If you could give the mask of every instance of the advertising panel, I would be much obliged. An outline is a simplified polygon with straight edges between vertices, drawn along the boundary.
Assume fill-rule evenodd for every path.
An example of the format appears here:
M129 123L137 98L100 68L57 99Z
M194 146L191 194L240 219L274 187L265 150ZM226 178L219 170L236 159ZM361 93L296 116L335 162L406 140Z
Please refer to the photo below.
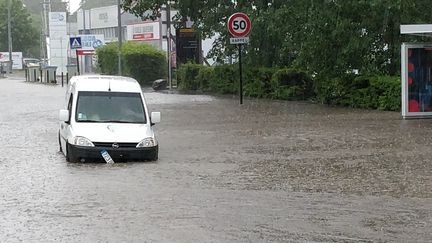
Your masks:
M113 5L111 6L96 8L91 9L90 14L90 20L86 20L88 21L90 25L89 27L93 29L116 27L118 24L118 20L117 5Z
M192 61L196 63L201 63L201 52L202 48L201 45L201 41L198 34L194 29L188 28L181 29L177 29L176 39L176 43L177 63L180 64L184 64L188 62Z
M49 15L49 21L50 27L55 26L66 26L66 20L67 20L66 16L66 12L50 12Z
M13 64L12 69L16 70L20 70L23 69L23 64L22 62L23 56L22 52L12 52L12 58ZM0 52L0 62L5 61L9 61L9 52Z
M69 39L67 33L67 25L66 12L49 12L49 40L47 41L48 49L48 64L52 66L58 66L57 73L66 72L66 67L68 59L68 41Z
M404 118L413 117L432 117L432 44L403 44L402 49L402 114Z
M144 23L131 25L127 26L127 39L131 41L146 41L159 40L160 38L160 23L158 22L147 22L149 23Z
M81 39L82 50L94 50L101 46L105 45L105 40L104 35L79 35L76 37L80 37Z

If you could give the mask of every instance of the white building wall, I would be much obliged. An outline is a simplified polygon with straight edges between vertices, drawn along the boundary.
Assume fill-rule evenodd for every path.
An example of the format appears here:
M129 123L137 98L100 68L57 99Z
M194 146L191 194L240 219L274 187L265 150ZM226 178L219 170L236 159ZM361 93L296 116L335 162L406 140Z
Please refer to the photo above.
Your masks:
M110 6L104 7L91 9L90 12L91 29L96 29L114 27L118 26L117 5L112 5L114 6Z
M85 29L90 29L90 10L85 10L85 15L84 12L81 8L77 13L77 20L78 30L83 30L84 28L84 21L85 23Z

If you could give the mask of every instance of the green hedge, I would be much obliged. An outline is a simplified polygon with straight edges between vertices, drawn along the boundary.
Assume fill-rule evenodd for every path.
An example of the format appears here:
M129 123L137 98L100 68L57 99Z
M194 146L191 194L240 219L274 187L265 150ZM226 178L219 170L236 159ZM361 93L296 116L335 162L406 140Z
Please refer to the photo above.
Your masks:
M131 43L125 43L122 48L122 54L125 66L125 72L129 75L137 80L142 84L152 84L153 81L166 77L167 63L166 58L164 53L153 46L145 44Z
M329 79L325 78L313 78L309 75L301 70L282 68L247 68L244 72L244 96L270 99L293 100L306 100L313 99L325 104L345 106L359 108L375 109L396 111L400 110L401 103L400 84L400 77L384 76L361 76L350 74L341 77ZM237 94L239 85L239 77L237 65L224 65L213 67L208 67L196 64L185 64L180 67L178 71L179 87L183 90L197 90L222 94Z
M102 74L111 75L119 74L118 73L118 44L112 43L111 43L97 49L96 52L98 59L98 65L100 69Z
M188 90L195 91L203 88L198 81L198 77L200 70L205 68L205 66L197 64L187 63L189 64L185 64L178 70L177 75L179 84L178 84L180 89L185 91Z
M344 77L326 80L317 81L315 86L316 96L318 100L325 104L346 106L358 108L378 109L383 110L399 111L401 107L401 88L400 77L386 76L360 76L348 75Z
M254 68L250 69L246 69L244 73L244 94L249 97L292 100L301 100L309 98L313 95L312 80L310 76L303 72L292 69L260 68ZM237 65L223 65L212 67L208 67L197 64L186 64L179 67L178 74L179 86L181 90L197 90L217 93L222 94L235 94L239 92L239 75Z
M167 66L165 54L154 47L146 44L130 43L125 43L122 47L123 73L125 76L129 76L134 78L142 84L150 84L155 80L165 77ZM114 75L118 73L118 44L112 43L97 49L98 60L98 64L102 74Z

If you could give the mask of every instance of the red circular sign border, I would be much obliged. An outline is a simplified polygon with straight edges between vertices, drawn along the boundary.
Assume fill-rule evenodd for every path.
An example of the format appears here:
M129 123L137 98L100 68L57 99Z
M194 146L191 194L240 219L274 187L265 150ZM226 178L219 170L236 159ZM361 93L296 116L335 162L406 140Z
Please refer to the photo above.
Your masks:
M250 34L251 28L251 21L249 17L249 16L244 13L240 12L237 12L230 16L229 20L228 21L228 29L230 33L233 37L245 37ZM236 17L242 17L246 20L247 26L246 31L241 34L236 33L233 28L232 23Z

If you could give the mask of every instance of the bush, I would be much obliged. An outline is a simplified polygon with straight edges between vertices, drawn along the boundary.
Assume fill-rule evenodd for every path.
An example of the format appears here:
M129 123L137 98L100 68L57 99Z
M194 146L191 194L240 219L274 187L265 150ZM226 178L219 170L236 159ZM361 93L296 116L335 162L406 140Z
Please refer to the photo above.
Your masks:
M211 91L210 88L210 84L214 78L215 75L214 68L206 66L201 66L201 67L196 78L197 80L195 81L199 84L200 90L205 91Z
M317 97L321 102L332 105L339 105L360 108L387 110L395 111L400 110L401 102L401 96L400 92L401 88L399 77L383 76L359 76L357 77L350 75L340 78L335 78L328 81L321 81L316 83L316 89Z
M396 76L397 77L391 76L377 76L371 79L372 86L374 86L377 91L379 95L377 103L377 108L382 110L400 111L401 107L401 84L400 77Z
M188 63L180 66L180 67L177 74L178 76L179 88L182 90L190 90L194 91L203 89L202 88L198 80L198 76L200 71L203 67L203 65L197 64Z
M222 94L234 94L238 92L238 84L239 76L237 70L237 66L235 65L222 65L214 67L214 74L213 78L209 84L209 89L210 91Z
M126 43L122 47L122 64L123 74L126 76L131 76L137 80L142 84L150 84L155 80L165 77L167 66L164 52L160 51L154 47L146 44ZM98 56L98 66L100 69L102 74L113 75L118 74L118 44L114 43L111 43L102 47L98 48L96 52Z
M98 58L98 66L102 74L113 75L114 75L118 73L118 45L114 43L111 43L99 48L98 47L96 51Z
M122 55L124 60L125 68L125 73L129 75L137 80L142 84L150 84L154 81L158 79L166 77L167 63L166 58L164 52L160 51L151 45L134 43L125 43L122 48Z
M245 70L244 75L244 95L251 97L290 100L305 100L315 97L323 103L331 105L338 105L359 108L375 109L396 111L400 109L401 101L400 88L400 78L387 76L360 76L352 74L348 74L344 76L330 79L322 78L311 79L313 78L305 72L294 69L260 68L250 68ZM202 65L192 64L185 64L178 69L181 90L195 90L208 91L223 94L238 94L239 81L237 65L224 65L213 67L207 67Z
M280 69L274 73L271 84L272 84L272 98L276 99L293 100L306 100L314 95L313 88L313 82L311 77L305 73L305 72L293 69Z
M296 100L306 99L313 96L313 85L312 78L304 72L299 71L292 69L262 68L250 68L245 70L243 79L244 81L244 95L251 97L277 99ZM178 71L180 86L181 90L198 90L224 94L234 94L238 93L239 87L239 77L237 65L224 65L213 67L208 67L197 64L185 64L180 67Z
M270 96L272 92L272 77L275 72L275 68L253 68L246 70L245 75L244 92L246 96L260 98L271 98Z

